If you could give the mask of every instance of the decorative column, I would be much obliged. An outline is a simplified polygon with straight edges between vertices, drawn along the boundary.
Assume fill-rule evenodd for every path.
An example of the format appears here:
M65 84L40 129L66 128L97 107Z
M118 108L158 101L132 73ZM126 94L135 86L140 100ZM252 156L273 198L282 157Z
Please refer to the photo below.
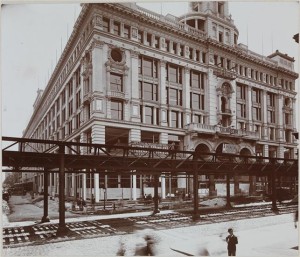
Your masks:
M132 111L131 120L134 122L139 122L141 121L141 117L139 115L140 110L139 99L139 85L138 76L139 78L138 69L138 64L139 52L135 51L131 51L130 54L130 64L128 83L131 84L127 87L131 90L130 95L131 93Z
M275 113L276 115L275 120L277 124L277 131L276 140L280 142L284 142L284 130L283 126L284 122L283 103L283 95L277 95L276 98ZM281 156L277 154L278 159L279 158L283 158Z
M183 90L183 110L184 114L183 116L184 120L183 124L184 126L188 124L192 120L191 117L190 101L191 103L190 94L190 86L191 88L190 79L190 74L191 70L189 68L185 68L184 71L184 86L185 90Z
M291 113L292 117L292 123L294 130L296 127L296 117L297 107L296 100L294 97L292 100L292 115Z
M262 93L262 111L263 125L262 138L266 140L268 140L268 128L267 111L267 94L265 90L263 90Z
M160 100L161 104L160 111L161 112L160 119L160 124L157 124L163 126L167 126L167 111L166 92L166 62L161 60L159 64L160 66L159 73L160 95Z
M83 200L87 201L86 200L87 189L86 186L86 181L87 179L86 178L87 174L85 173L83 174L82 175L82 188L83 192L82 190L83 194Z
M105 144L105 126L98 124L94 124L92 127L91 138L92 136L92 143L95 144ZM100 194L99 177L99 173L95 173L94 176L94 192L95 202L99 202L100 200Z
M166 184L165 180L165 176L163 174L161 177L161 198L164 199L166 198L166 187L165 182Z
M137 181L136 175L131 175L132 177L132 186L131 191L132 189L131 193L132 191L132 200L135 200L133 201L137 200L136 188L137 184L136 181L137 183L136 179Z

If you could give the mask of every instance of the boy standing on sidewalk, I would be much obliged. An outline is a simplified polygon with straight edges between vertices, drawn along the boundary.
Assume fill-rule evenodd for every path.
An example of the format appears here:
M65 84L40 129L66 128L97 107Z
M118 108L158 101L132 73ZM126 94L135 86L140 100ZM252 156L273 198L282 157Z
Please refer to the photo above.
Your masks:
M229 235L226 237L226 241L228 245L227 247L228 251L228 256L236 256L236 244L238 244L238 240L236 236L233 234L233 230L234 229L230 228L228 230Z

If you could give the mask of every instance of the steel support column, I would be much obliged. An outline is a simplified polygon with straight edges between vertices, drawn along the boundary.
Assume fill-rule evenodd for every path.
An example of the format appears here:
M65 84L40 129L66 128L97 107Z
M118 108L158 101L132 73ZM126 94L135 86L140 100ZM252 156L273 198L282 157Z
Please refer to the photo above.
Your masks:
M155 214L160 212L159 208L158 207L159 200L158 191L159 178L158 175L154 175L154 200L153 198L154 202L154 208L153 215L155 215Z
M193 200L194 209L193 216L193 220L198 220L200 217L198 213L198 200L199 202L198 195L198 173L196 167L195 168L193 176L193 193L194 197L193 198L194 202ZM194 165L197 166L197 164Z
M48 216L48 173L46 169L44 169L44 209L43 207L44 211L44 212L43 216L41 220L42 223L47 222L51 221L50 220Z
M276 175L275 170L274 173L273 171L271 175L272 183L272 209L271 207L272 211L278 211L278 209L276 203L277 199L276 184Z
M63 145L59 145L60 162L59 177L59 224L56 236L62 236L67 234L71 231L66 227L65 220L65 195L64 191L65 187L65 155L65 146Z
M230 201L230 174L226 174L226 207L228 208L232 208Z

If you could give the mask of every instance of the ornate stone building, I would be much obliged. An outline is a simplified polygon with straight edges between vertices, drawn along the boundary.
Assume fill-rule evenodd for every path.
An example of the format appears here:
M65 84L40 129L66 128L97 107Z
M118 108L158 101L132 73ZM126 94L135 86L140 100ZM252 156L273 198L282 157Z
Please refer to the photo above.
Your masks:
M238 43L239 32L229 14L228 2L208 2L190 2L189 12L179 17L169 15L163 16L140 7L135 4L102 3L84 4L62 55L44 91L40 92L34 106L34 112L23 137L107 144L153 145L166 148L172 144L181 150L194 150L198 153L207 152L224 152L271 157L295 158L297 144L291 134L296 131L295 117L296 105L295 81L299 76L294 71L294 59L278 51L266 57L250 51L247 46ZM106 176L83 174L69 174L66 180L66 192L68 196L80 195L89 199L93 193L97 202L104 197L104 186L107 190L107 197L113 199L135 199L152 192L151 176L132 176L128 175ZM163 198L180 190L188 193L192 188L189 178L182 173L182 177L160 177L160 193ZM201 176L200 194L225 195L224 177ZM264 186L265 180L235 176L232 182L232 193L247 192L254 193L259 186ZM49 191L53 194L58 193L57 174L50 174ZM42 175L34 175L39 192L44 189Z

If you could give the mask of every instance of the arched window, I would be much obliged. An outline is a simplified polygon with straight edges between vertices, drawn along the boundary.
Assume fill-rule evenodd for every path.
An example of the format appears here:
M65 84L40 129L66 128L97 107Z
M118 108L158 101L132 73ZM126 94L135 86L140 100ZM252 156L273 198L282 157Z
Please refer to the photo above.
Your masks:
M221 111L224 113L226 109L226 106L227 102L225 97L222 97L221 100Z

